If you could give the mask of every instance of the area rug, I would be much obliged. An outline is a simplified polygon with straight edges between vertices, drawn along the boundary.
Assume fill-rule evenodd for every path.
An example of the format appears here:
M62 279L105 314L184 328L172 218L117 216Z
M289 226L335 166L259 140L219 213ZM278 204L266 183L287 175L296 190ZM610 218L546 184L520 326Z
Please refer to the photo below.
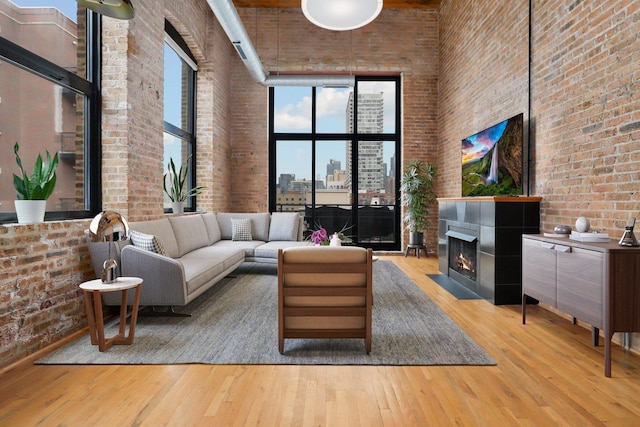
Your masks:
M364 340L285 340L285 354L278 352L277 311L277 284L276 265L247 263L183 309L193 315L187 318L139 317L133 345L116 345L102 353L90 343L89 336L85 335L35 362L39 364L180 364L191 363L214 364L305 364L328 365L494 365L495 361L476 343L390 260L380 260L374 264L374 298L371 354L367 355L364 349ZM118 326L115 320L108 327L107 336L111 336Z
M428 277L450 293L458 299L461 300L470 300L483 299L479 295L452 279L448 276L444 274L427 274Z

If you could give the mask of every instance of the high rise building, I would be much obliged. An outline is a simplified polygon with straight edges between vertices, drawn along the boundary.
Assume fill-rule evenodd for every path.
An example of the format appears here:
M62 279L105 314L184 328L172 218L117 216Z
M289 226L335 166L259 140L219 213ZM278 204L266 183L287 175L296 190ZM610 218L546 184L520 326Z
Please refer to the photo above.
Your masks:
M383 141L358 141L358 184L354 191L361 193L385 191L386 183L386 165L383 158ZM357 133L362 134L382 134L384 124L383 119L384 115L383 92L363 92L358 94ZM355 128L354 123L354 96L352 91L349 98L347 106L346 123L347 132L354 132ZM351 164L352 148L351 143L347 142L346 164L347 178L346 186L350 186L352 182L351 174L352 170Z

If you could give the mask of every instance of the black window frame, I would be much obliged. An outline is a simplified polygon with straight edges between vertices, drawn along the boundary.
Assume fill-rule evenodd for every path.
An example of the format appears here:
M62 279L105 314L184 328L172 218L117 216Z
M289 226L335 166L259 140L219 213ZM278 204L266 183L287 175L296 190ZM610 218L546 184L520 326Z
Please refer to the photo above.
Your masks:
M196 132L197 73L193 68L188 67L189 71L187 78L187 95L189 99L187 103L187 123L186 128L180 128L168 122L163 119L163 131L187 143L188 147L188 176L187 191L196 186L197 178L196 161L197 155ZM188 57L196 64L198 63L183 38L171 23L165 19L165 32ZM197 211L197 197L190 197L187 202L184 208L184 212L193 212ZM171 208L165 208L164 213L171 213ZM179 168L178 164L175 168Z
M401 96L402 88L400 76L355 76L355 82L353 96L357 100L359 82L378 81L391 81L395 83L396 89L395 97L396 107L394 133L359 133L357 128L358 102L354 102L353 116L354 120L354 129L352 133L316 133L316 97L317 87L312 87L311 120L311 131L299 133L283 133L274 131L275 87L269 87L269 169L268 173L269 189L269 212L277 212L277 192L276 147L278 141L310 141L312 145L311 176L316 177L316 141L351 140L353 145L357 147L358 141L395 141L395 168L396 172L395 187L395 217L394 232L397 240L392 243L367 242L366 246L378 250L401 250L402 230L400 196L400 181L402 140L401 135ZM351 150L351 163L352 167L351 176L354 187L352 191L357 195L358 175L358 150ZM354 228L349 232L357 236L358 212L358 197L353 197L351 209ZM312 185L311 203L314 207L316 203L316 186ZM313 226L315 216L310 225Z
M46 211L45 216L45 221L52 221L91 218L101 211L102 200L101 169L101 96L100 91L101 61L101 18L99 14L87 10L86 17L86 33L87 47L86 52L87 78L82 77L34 53L3 37L0 37L0 59L53 83L61 86L85 97L85 104L84 125L86 130L84 148L85 162L84 185L84 199L85 209L68 211ZM0 212L0 223L17 223L17 216L15 212Z

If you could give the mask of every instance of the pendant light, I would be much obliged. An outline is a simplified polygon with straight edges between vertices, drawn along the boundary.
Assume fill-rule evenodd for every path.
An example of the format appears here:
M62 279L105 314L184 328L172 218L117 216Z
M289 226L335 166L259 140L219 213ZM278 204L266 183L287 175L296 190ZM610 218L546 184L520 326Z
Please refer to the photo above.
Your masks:
M322 28L335 31L343 31L356 29L366 25L374 20L382 10L383 0L302 0L301 6L304 14L307 19L314 24Z
M135 12L130 0L77 0L78 4L102 15L117 19L130 20L135 16Z

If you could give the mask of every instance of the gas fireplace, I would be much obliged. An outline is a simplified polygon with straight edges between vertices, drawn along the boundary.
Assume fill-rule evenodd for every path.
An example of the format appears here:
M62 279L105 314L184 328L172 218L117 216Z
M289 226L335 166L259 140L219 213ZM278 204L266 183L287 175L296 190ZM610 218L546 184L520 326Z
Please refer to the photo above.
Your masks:
M474 281L476 280L476 267L477 263L476 246L476 239L470 242L452 237L450 237L449 268L455 270L460 274Z
M522 299L521 282L521 272L522 234L535 234L540 233L539 223L540 219L539 209L540 197L499 197L474 197L447 199L439 199L439 243L438 252L440 272L456 282L495 304L520 304Z

